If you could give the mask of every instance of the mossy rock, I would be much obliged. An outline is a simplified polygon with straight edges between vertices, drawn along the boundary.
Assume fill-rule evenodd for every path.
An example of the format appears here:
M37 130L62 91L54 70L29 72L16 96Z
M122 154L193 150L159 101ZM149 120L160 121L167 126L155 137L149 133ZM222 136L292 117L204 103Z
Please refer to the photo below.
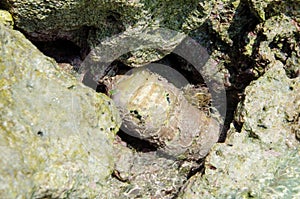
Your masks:
M8 27L13 28L14 23L13 19L11 15L8 11L2 10L0 10L0 23L1 23Z
M0 144L1 148L0 169L0 198L43 198L47 197L54 198L83 197L92 198L101 193L105 180L112 172L114 163L112 149L113 138L120 125L120 118L118 112L109 98L103 94L99 94L81 84L73 77L60 70L53 59L46 57L40 52L19 32L0 25L0 112Z
M55 0L45 1L39 0L35 1L23 0L4 0L1 5L11 13L15 21L15 25L29 37L34 40L43 41L51 41L59 39L63 39L72 41L85 50L94 48L104 39L120 33L135 34L143 31L149 27L159 27L173 30L179 33L187 32L200 26L208 16L212 7L212 3L204 0L198 1L193 0L185 1L181 0L171 1L165 1L161 0L157 1L141 0L134 1L116 0L103 1L99 0L86 1L82 0L78 1L73 0L69 1L59 1ZM125 58L122 60L128 64L142 65L159 59L173 50L176 45L170 49L168 45L160 49L152 49L149 53L149 49L143 49L136 52L132 52L131 59L127 63ZM178 45L182 38L175 40ZM147 39L141 35L139 39Z
M299 197L300 182L297 177L300 173L299 166L299 161L300 155L299 150L300 144L293 129L299 127L297 118L300 112L300 108L299 101L300 97L299 93L300 89L299 78L291 79L287 77L282 64L278 61L269 66L270 69L261 77L246 88L245 95L245 99L239 104L236 114L236 121L242 126L240 132L237 132L232 123L225 143L218 143L212 149L206 160L205 171L204 176L196 175L192 177L184 190L182 190L181 198L194 198L200 196L203 198L295 198Z

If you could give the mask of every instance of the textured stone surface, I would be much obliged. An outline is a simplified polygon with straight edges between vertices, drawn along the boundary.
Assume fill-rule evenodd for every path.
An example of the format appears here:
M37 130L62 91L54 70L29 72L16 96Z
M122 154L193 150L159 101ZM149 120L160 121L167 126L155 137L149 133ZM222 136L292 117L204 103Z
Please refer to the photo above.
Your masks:
M267 0L248 0L249 4L252 11L253 12L263 21L268 19L268 18L281 13L285 15L289 16L293 19L296 19L299 24L300 20L299 18L300 16L300 10L299 12L300 2L298 1L289 0L285 1Z
M140 51L134 51L118 59L132 66L138 66L160 58L171 51L183 38L182 34L144 34L159 27L187 33L208 49L210 57L203 73L214 74L217 79L224 80L228 96L228 115L232 114L236 108L235 103L239 100L237 94L243 94L245 88L254 79L260 78L246 89L244 101L238 106L235 120L240 124L230 128L227 142L216 144L206 161L206 174L193 176L182 189L182 198L220 198L225 197L244 198L279 198L298 197L299 189L299 146L297 139L300 140L299 97L299 87L300 33L299 1L255 0L243 1L239 0L187 1L104 1L59 1L55 0L39 1L4 0L0 2L0 8L10 10L18 28L33 40L53 40L60 39L72 41L82 48L98 45L100 41L109 37L102 45L109 48L110 57L127 50L123 42L134 44L146 44L149 40L159 47L158 50L149 49ZM178 172L178 168L173 168L170 160L156 159L153 152L139 152L125 147L119 151L115 148L115 170L121 181L109 177L108 186L100 191L104 198L151 198L171 198L185 182L186 171ZM97 64L104 60L113 61L105 54L100 53L90 59ZM95 193L85 188L86 192L69 191L75 196L85 197L86 193L93 195ZM186 70L193 68L190 64L184 64ZM24 178L19 178L18 183L22 183ZM65 78L60 84L67 82ZM232 118L228 117L228 124ZM174 187L171 182L176 182Z
M291 124L300 112L300 84L299 77L294 79L289 79L284 70L284 66L278 61L270 64L270 68L266 74L251 84L245 91L245 100L238 105L236 112L235 120L239 123L243 125L242 131L246 131L252 136L267 144L275 144L282 147L286 146L285 139L289 140L289 145L294 146L300 144L294 139L295 135L291 134ZM276 136L270 136L275 133L276 131Z
M205 165L205 174L193 176L182 191L181 198L236 198L299 198L299 171L298 165L299 155L299 116L300 112L299 105L299 62L300 58L299 49L299 1L257 1L216 1L220 9L213 9L212 13L218 14L209 16L212 21L208 26L195 31L195 38L211 49L212 53L209 61L214 60L216 65L224 74L226 86L237 89L243 88L255 78L259 79L253 82L242 93L244 97L236 109L235 120L240 125L231 125L226 142L216 144L207 158ZM207 30L211 34L205 34L202 30Z
M0 23L8 27L13 28L13 23L14 25L13 19L11 15L8 11L2 10L0 10Z
M120 158L116 162L115 172L119 176L117 181L115 177L108 180L111 186L110 191L106 193L106 196L110 198L173 198L186 181L187 174L192 166L198 166L188 162L184 163L170 159L166 159L165 156L159 156L155 151L143 152L135 152L123 146L118 148L120 151L116 157Z
M128 145L120 140L115 146L115 163L114 178L109 179L110 185L115 188L108 192L106 196L113 198L171 198L176 197L180 189L184 184L191 173L201 169L202 161L209 151L212 145L217 142L219 135L219 124L197 108L199 101L205 101L200 97L195 108L185 99L182 91L166 80L172 79L175 74L170 74L165 78L152 71L147 67L133 70L125 75L115 77L110 80L109 91L123 119L122 133L133 137L127 139ZM179 80L172 80L178 83L184 84ZM202 107L206 105L199 105Z
M298 148L279 153L275 150L263 146L250 140L247 134L234 133L227 143L227 146L223 144L218 144L213 148L213 152L207 160L205 175L201 176L200 174L193 176L183 190L179 198L196 198L200 196L202 198L264 198L268 197L275 198L295 198L299 197L299 160L300 156Z
M298 162L300 157L299 150L299 143L293 130L292 125L298 125L297 117L300 113L300 90L299 77L294 79L289 79L286 74L282 64L278 61L271 64L269 70L261 77L246 88L244 101L240 103L236 115L236 119L242 126L241 132L236 132L232 125L229 135L225 143L216 144L213 148L211 153L206 160L206 168L204 176L194 176L182 193L181 198L193 198L200 195L204 198L263 198L267 197L282 198L299 197L299 192L300 186L298 181L300 172Z
M59 1L55 0L45 1L39 0L35 1L13 0L5 0L2 6L11 12L15 21L16 27L22 30L33 39L49 41L57 39L64 39L73 41L78 45L85 48L88 46L93 47L97 46L101 40L119 33L135 34L137 35L150 27L161 27L181 32L184 31L189 31L198 27L203 23L209 14L212 7L210 1L197 1L193 0L185 1L180 0L172 1L165 1L161 0L157 1L141 0L132 1L122 0L110 0L108 1L94 0L87 2L83 0L77 1L73 0L69 1ZM126 63L134 65L140 65L152 61L157 60L172 50L176 45L171 48L167 45L157 50L155 48L133 51ZM138 39L143 40L152 39L143 37L145 35L140 35ZM181 41L182 37L178 39L174 37L177 44ZM111 43L112 47L119 44Z
M291 78L299 76L299 62L300 54L299 47L300 17L299 13L300 7L299 1L262 1L258 0L244 1L235 1L219 0L214 2L212 10L206 22L196 30L191 32L190 35L209 50L211 60L216 63L216 66L224 76L226 87L237 89L244 89L253 79L257 78L263 74L267 68L266 67L270 61L279 60L284 64L287 72ZM262 11L265 18L263 21L258 15Z
M299 61L300 57L299 32L300 32L299 21L297 25L297 23L293 17L290 17L284 14L279 13L278 15L273 16L269 18L264 22L258 25L254 31L255 34L248 33L249 43L245 46L246 54L250 54L254 55L258 61L255 68L257 74L262 74L266 68L268 62L272 62L278 60L282 62L286 71L287 75L291 78L299 76L300 72L300 68ZM300 19L299 15L296 19ZM259 36L257 35L262 34Z
M12 30L0 25L0 133L0 146L1 150L0 159L0 198L46 198L79 198L92 198L100 194L106 179L112 172L114 164L112 146L115 132L119 130L120 120L118 113L110 99L104 95L98 94L81 84L73 77L58 69L55 62L38 51L20 32Z

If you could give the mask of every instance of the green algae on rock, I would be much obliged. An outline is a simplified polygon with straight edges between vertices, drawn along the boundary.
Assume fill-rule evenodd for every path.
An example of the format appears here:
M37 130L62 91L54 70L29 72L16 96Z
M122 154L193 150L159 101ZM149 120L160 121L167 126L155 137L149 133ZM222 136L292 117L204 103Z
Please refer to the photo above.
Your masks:
M291 127L297 124L296 118L300 112L300 89L299 78L291 79L287 77L281 62L278 61L270 64L269 69L265 74L246 88L244 101L239 104L236 114L236 120L242 125L241 132L237 132L232 124L226 143L218 143L212 149L206 160L206 166L205 175L201 176L199 175L193 176L187 186L182 192L181 198L193 198L200 195L204 198L266 198L267 196L273 198L282 198L299 197L299 193L300 186L298 178L300 174L299 167L300 149L299 143Z
M263 21L267 20L268 18L276 15L283 14L287 16L290 16L293 20L293 18L300 22L300 3L299 1L289 0L284 1L268 0L248 0L251 9L253 13L254 13Z
M294 177L299 175L299 155L297 147L298 141L294 138L300 139L299 106L300 98L293 95L299 91L299 57L300 53L299 42L300 19L299 14L299 1L255 0L247 0L180 1L156 1L144 0L126 1L120 0L98 1L94 0L90 1L63 1L51 0L47 1L11 0L0 1L1 8L5 8L13 14L17 28L25 32L31 39L40 40L51 40L62 39L72 41L83 48L87 45L94 46L104 39L111 36L122 32L126 35L134 34L136 30L144 30L151 26L175 29L175 31L188 33L196 29L192 36L211 50L210 59L213 64L208 64L208 72L214 66L217 72L223 70L231 89L244 89L252 79L252 75L258 78L267 72L266 76L254 83L246 89L247 94L244 102L239 105L236 115L236 120L243 126L241 133L235 132L232 126L231 134L225 144L218 144L213 148L213 152L206 161L206 173L203 180L200 175L192 177L190 183L182 189L186 198L199 198L199 195L207 198L228 196L237 197L256 197L256 198L297 196L298 188L298 178ZM132 174L137 178L127 184L117 181L112 189L101 190L109 198L115 198L114 190L121 194L117 197L123 198L142 195L146 197L157 196L151 194L161 193L161 184L167 184L165 192L173 192L171 183L173 179L168 177L177 175L177 170L167 170L168 174L164 176L163 168L159 170L155 180L155 174L144 177L143 168L151 169L150 164L159 162L138 154L141 160L139 165L117 165L116 169L120 170L122 177L127 178ZM122 61L132 66L138 66L158 59L171 51L170 45L165 45L169 40L164 40L163 48L157 50L149 49L133 52L128 56L121 57ZM10 98L11 92L7 89L3 89L0 94L4 96L1 101L3 107L9 106L14 100ZM6 148L4 161L11 162L20 157L14 150ZM0 86L5 88L17 77L10 75L10 79L4 79L0 82ZM69 193L73 196L88 197L93 195L86 195L93 192L88 189L80 195L75 195L76 190L72 189ZM179 34L174 37L174 46L184 38ZM47 177L47 172L37 174L37 179ZM57 173L65 174L64 164ZM261 118L255 118L256 114L251 111L252 107ZM20 183L24 181L19 174L17 182ZM108 44L112 48L120 45L112 43ZM69 89L79 89L71 83ZM37 134L44 135L44 131L38 129ZM264 91L273 93L272 96L265 95ZM282 103L286 110L282 108L280 103L287 100L291 101ZM183 180L181 175L173 180ZM56 177L52 173L46 179ZM268 70L275 65L277 69ZM131 166L134 171L126 170ZM123 150L129 157L129 151ZM251 80L245 81L249 75ZM272 114L279 116L277 120ZM289 79L285 76L283 67ZM285 95L292 95L290 99ZM286 174L290 170L291 176ZM273 191L274 195L267 195ZM175 189L181 185L176 184ZM1 62L4 57L0 56ZM166 165L165 170L170 168ZM146 163L141 162L147 159ZM267 99L267 103L262 102ZM280 146L276 145L281 142Z
M0 171L1 179L0 198L41 198L48 197L55 198L80 197L93 198L100 194L106 179L112 172L114 164L112 150L112 144L114 136L120 125L119 115L111 100L107 96L96 93L81 84L73 77L61 71L53 60L45 56L34 47L20 32L12 30L0 25L0 124L1 166Z
M2 10L0 10L0 23L1 23L6 26L10 28L13 28L14 23L13 19L11 15L8 11Z
M300 57L299 32L300 28L297 24L292 18L287 16L283 14L279 14L269 18L263 23L259 24L253 32L248 34L249 43L245 47L245 54L248 54L254 57L257 61L255 69L259 74L263 74L266 67L266 62L273 62L277 60L281 61L285 65L284 67L288 76L292 78L299 76L300 72L300 67L299 63Z
M262 1L258 0L244 1L236 1L220 0L214 2L212 10L206 22L198 29L189 34L204 46L208 48L210 52L211 58L217 61L221 70L224 71L224 75L230 76L230 85L235 88L243 89L255 78L257 78L265 72L267 63L270 62L269 58L281 60L285 67L287 73L289 77L293 78L299 75L299 42L300 19L299 12L300 8L299 1ZM267 16L265 20L261 20L252 6L258 2L257 9L263 9ZM266 5L266 9L259 5ZM279 9L276 11L272 8Z
M277 61L270 64L270 68L266 73L266 74L251 84L245 91L245 100L239 104L236 111L235 120L242 125L242 131L248 132L251 136L255 137L265 144L275 144L284 148L285 145L292 146L297 146L297 143L295 139L295 135L291 133L290 125L293 120L300 112L299 106L300 92L300 84L299 77L294 79L289 79L284 71L284 67L281 62ZM271 136L275 131L277 135Z
M197 174L191 178L186 186L182 191L179 198L196 198L200 196L203 198L269 198L299 198L299 158L300 160L299 148L289 150L285 152L279 153L272 149L261 147L261 143L249 139L248 135L235 132L231 136L226 144L220 142L212 148L213 152L206 161L206 167L204 176Z
M25 0L4 0L4 6L12 15L15 21L15 25L33 40L42 41L52 41L58 39L63 39L72 41L82 48L94 48L104 39L123 32L130 34L134 31L143 31L149 27L159 27L173 30L178 32L178 34L195 29L205 22L212 8L212 2L203 0L199 1L191 0L185 1L181 0L171 1L167 1L161 0L157 1L141 0L130 1L124 0L111 0L107 1L97 0L88 1L80 0L63 1L53 0L45 1L39 0L33 1ZM137 66L157 60L170 53L176 46L170 49L168 45L159 50L153 49L144 49L137 51L131 53L127 57L132 58L125 63L132 64ZM175 38L178 45L183 38ZM126 55L122 60L126 62ZM140 40L147 39L141 37ZM113 42L110 46L114 47Z

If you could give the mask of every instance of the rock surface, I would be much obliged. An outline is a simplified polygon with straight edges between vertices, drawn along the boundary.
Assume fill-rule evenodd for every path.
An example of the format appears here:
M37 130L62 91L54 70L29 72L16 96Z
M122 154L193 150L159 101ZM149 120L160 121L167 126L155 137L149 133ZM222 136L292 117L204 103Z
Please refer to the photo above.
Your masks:
M159 156L153 151L139 151L129 146L114 145L114 155L103 152L103 159L116 158L106 167L102 169L103 173L94 175L88 172L81 176L83 169L73 173L79 182L87 182L93 177L106 176L114 169L114 177L107 177L107 184L92 184L87 188L85 183L73 185L81 188L65 189L65 176L59 174L58 170L53 171L48 179L52 179L50 187L54 187L53 196L59 195L64 196L65 192L56 190L69 190L70 196L90 198L100 193L103 198L176 198L179 189L181 198L286 198L299 197L299 150L300 130L299 89L300 31L299 1L249 0L178 1L150 1L146 0L128 1L74 1L59 1L55 0L41 1L4 0L0 2L0 8L8 10L12 13L17 28L22 31L31 39L37 41L51 41L59 39L72 41L83 50L96 46L102 41L98 54L91 54L91 61L97 65L103 60L110 62L116 58L132 66L139 66L162 57L172 51L185 36L177 32L185 32L208 50L210 57L203 71L209 78L213 76L221 81L225 80L228 98L227 126L231 123L235 112L235 122L231 124L226 142L216 144L205 162L205 174L199 173L187 180L186 175L191 167ZM23 166L28 160L3 143L7 151L5 157L17 157L22 164L9 164L1 158L6 163L4 168L12 168L0 173L19 171L16 186L22 184L23 192L30 190L32 184L41 181L29 180L25 181L26 186L22 183L25 175L31 176L30 168L24 171ZM149 47L149 41L154 45L156 50L151 49L134 51L121 57L131 47L141 44ZM174 66L179 66L187 71L192 71L191 63L176 60ZM74 167L89 168L84 171L94 171L89 161L83 158L81 167L76 163ZM26 91L24 95L28 97L27 86L20 83L20 88L14 94L19 96L21 88ZM159 28L175 30L175 34L163 34ZM76 137L62 140L67 143L79 143ZM59 169L63 175L72 170L68 166ZM36 154L35 148L31 146L24 152ZM54 182L58 182L61 178L64 184L58 189ZM69 82L59 73L63 81L58 83L63 86ZM22 143L23 137L19 141L9 140L10 145ZM31 131L44 135L45 131L39 128ZM92 143L85 134L80 134L82 139ZM43 186L37 196L45 196ZM33 112L20 115L7 117L25 117ZM18 67L22 69L24 59L20 59ZM58 152L63 151L69 151L61 145ZM79 92L70 88L72 95ZM53 140L47 146L57 145ZM57 121L61 122L62 117L55 117ZM50 163L55 160L44 158ZM26 63L31 62L27 55ZM75 148L82 153L81 147ZM37 65L34 58L32 65ZM22 125L31 130L29 125ZM68 181L71 188L73 181ZM48 85L50 90L55 86ZM67 161L58 156L63 160L61 165ZM4 58L1 53L1 63ZM98 146L89 143L88 146ZM35 157L33 162L40 159ZM194 54L188 50L189 55ZM2 88L1 95L5 92ZM13 102L3 101L8 104ZM108 138L105 136L99 140ZM44 168L44 164L38 164ZM241 99L240 105L236 106ZM55 136L59 135L53 131ZM79 89L77 85L74 89Z
M235 119L238 124L232 122L225 143L216 144L207 158L205 164L205 175L200 174L193 176L182 190L179 198L234 198L299 198L299 127L300 103L299 92L299 66L300 55L299 46L299 12L300 8L299 1L264 1L216 1L217 9L213 9L210 17L211 23L194 32L195 38L209 48L212 52L209 62L212 63L224 73L227 88L242 89L253 81L244 91L242 90L243 97L235 112ZM207 30L210 34L202 33Z
M0 167L0 198L79 198L93 198L100 194L107 177L111 174L114 164L112 143L121 121L112 101L103 94L98 94L81 84L73 77L60 70L53 59L46 57L35 48L20 32L6 28L1 23L0 28L0 144L1 151L0 158L1 169Z
M8 27L13 28L13 23L14 25L13 19L11 15L8 11L2 10L0 10L0 23Z
M166 156L159 156L156 151L135 151L124 146L122 147L118 146L119 153L116 157L116 164L115 171L116 177L109 179L110 187L109 191L104 195L108 198L171 198L175 197L180 189L184 184L186 182L187 176L192 166L198 166L194 163L190 162L183 163L179 161L174 161L174 159L167 159Z
M293 128L300 128L297 118L300 113L300 78L289 79L286 74L282 64L278 61L269 65L270 69L261 77L245 89L245 100L239 104L236 114L236 120L242 124L241 132L237 132L232 125L229 135L225 143L219 143L215 145L206 160L206 168L204 176L193 176L186 188L182 192L181 198L194 198L200 195L204 198L284 198L299 197L300 186L298 181L300 172L299 168L300 146L295 134L292 129L292 125L298 125Z
M108 1L94 0L87 2L83 0L77 1L73 0L69 1L61 1L55 0L45 1L39 0L35 1L23 0L4 0L1 5L11 12L15 21L15 25L33 39L41 41L49 41L59 39L69 40L84 48L97 46L101 40L119 33L124 33L128 35L137 35L138 40L150 40L151 36L145 39L144 34L139 34L151 27L161 27L181 32L196 28L204 22L210 12L212 7L210 1L205 1L201 0L200 2L194 0L184 1L180 0L172 1L165 1L161 0L157 1L141 0L130 1L124 0L110 0ZM128 64L139 65L160 59L163 56L171 52L176 46L171 47L167 45L157 50L154 48L141 50L133 52L130 59L124 59ZM179 37L175 34L173 39L177 45L182 40L183 36ZM120 45L113 42L109 44L112 48Z

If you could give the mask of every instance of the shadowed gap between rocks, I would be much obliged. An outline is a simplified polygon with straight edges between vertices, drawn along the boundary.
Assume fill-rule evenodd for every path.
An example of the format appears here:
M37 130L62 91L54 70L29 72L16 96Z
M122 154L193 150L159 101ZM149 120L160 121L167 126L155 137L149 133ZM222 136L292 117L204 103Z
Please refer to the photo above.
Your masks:
M74 60L80 59L80 48L71 42L67 41L60 40L53 42L37 42L36 45L39 49L47 55L55 59L59 63L69 63L74 66L75 66ZM188 63L183 59L174 54L170 54L161 60L156 62L163 64L170 63L169 65L180 72L185 77L189 80L191 84L203 84L205 83L202 77L196 70L188 71L181 69L184 64L185 67ZM153 151L157 151L157 146L153 145L153 144L143 140L130 136L122 131L120 130L117 134L123 141L127 143L128 147L138 152L146 153ZM229 129L229 125L232 121L235 108L239 100L235 98L238 92L235 90L227 90L227 101L229 109L227 111L227 115L225 119L225 128L220 137L220 142L224 142L226 138L226 130ZM200 164L200 166L196 168L191 169L186 176L186 180L198 173L205 174L205 169L203 164ZM132 69L117 61L112 63L121 67L118 68L118 74L124 74L127 70ZM108 94L104 84L98 84L96 91ZM182 188L180 188L175 194L173 198L178 198L178 194ZM203 161L203 159L198 162Z
M230 27L228 32L234 42L233 46L230 46L219 38L221 37L213 30L209 22L205 22L204 26L208 26L207 29L209 33L209 40L214 41L212 46L206 46L210 52L217 49L224 52L229 55L230 62L225 65L231 75L231 79L233 86L226 88L227 100L227 111L225 121L225 127L220 137L220 142L224 142L226 138L226 132L229 128L230 123L233 121L234 112L238 103L241 99L242 94L244 89L249 83L255 79L252 73L248 73L248 69L254 65L252 57L250 58L242 55L240 51L241 48L246 45L245 36L260 22L250 11L245 1L242 1L239 6L234 16L233 22ZM68 63L76 67L78 67L84 58L83 51L88 49L83 49L68 40L59 39L54 41L32 41L44 54L53 58L59 63ZM183 58L171 53L155 63L159 63L168 65L179 71L185 78L189 80L191 84L203 84L205 83L203 79L193 67L191 71L183 70L182 68L189 64ZM128 68L118 61L111 64L121 66L118 74L123 74L125 68L125 72ZM100 84L97 87L96 91L104 93L106 92L105 86ZM236 124L237 129L241 128L241 124ZM241 34L235 34L235 32L243 33ZM241 25L241 21L246 22ZM113 21L113 17L109 17ZM86 51L84 54L89 54Z
M42 52L47 56L54 58L57 63L67 63L74 64L74 59L81 59L80 52L81 51L80 47L74 44L73 42L66 40L58 39L60 40L50 41L34 41L33 44Z
M230 73L231 74L233 86L226 88L227 106L227 111L225 121L225 127L220 137L219 142L224 142L226 138L226 132L229 128L230 123L233 121L234 112L236 108L244 89L251 81L255 79L252 75L245 72L253 63L253 61L247 57L241 56L240 48L246 44L243 40L245 35L256 25L256 21L250 21L249 24L245 24L242 35L232 35L232 40L236 42L233 47L227 44L221 40L217 32L214 32L212 28L208 24L208 28L210 35L210 40L215 41L212 46L208 47L210 52L216 49L224 52L229 55L230 61L226 66ZM46 42L34 42L35 45L45 54L55 59L59 63L69 63L76 67L74 60L83 60L82 53L82 49L70 41L64 40L56 40L58 41ZM156 62L162 64L170 66L178 71L192 84L205 84L204 80L197 70L192 67L188 68L192 70L184 70L189 64L186 60L172 53L160 60ZM156 151L157 147L150 143L130 136L120 130L117 135L128 144L129 148L133 149L139 152L147 152ZM119 74L123 74L132 69L118 61L114 61L110 66L118 66L116 73ZM187 177L187 179L199 172L204 173L204 167L201 166L190 171ZM104 84L98 84L95 92L107 93L107 91ZM237 129L241 128L242 124L235 124ZM230 31L234 31L234 24L230 27ZM241 11L240 13L246 14Z
M59 63L68 63L74 67L73 70L77 71L77 67L79 67L82 60L81 55L81 50L78 46L71 42L67 40L57 40L55 41L44 41L40 42L34 41L33 42L41 52L48 56L53 58ZM181 57L175 54L171 53L155 63L158 63L169 66L176 70L186 78L191 84L198 85L205 85L204 80L199 72L185 60ZM229 128L229 126L233 119L234 112L238 102L240 101L239 96L242 92L245 87L251 82L252 78L249 79L245 78L240 78L248 81L243 84L242 88L238 89L232 88L227 88L226 95L227 93L227 111L225 121L225 126L220 137L219 142L224 142L226 138L226 132ZM110 67L114 69L116 74L125 74L128 70L133 69L118 61L114 61ZM107 90L105 84L98 84L95 91L107 94ZM234 70L230 73L234 74L238 74L234 69L235 65L232 66L228 65L229 70ZM88 86L89 86L89 82L83 82ZM237 56L232 56L235 61ZM87 79L91 79L93 77L87 77ZM127 136L123 136L125 141ZM227 45L222 43L223 47ZM133 141L137 143L137 140ZM188 67L188 70L185 69Z

